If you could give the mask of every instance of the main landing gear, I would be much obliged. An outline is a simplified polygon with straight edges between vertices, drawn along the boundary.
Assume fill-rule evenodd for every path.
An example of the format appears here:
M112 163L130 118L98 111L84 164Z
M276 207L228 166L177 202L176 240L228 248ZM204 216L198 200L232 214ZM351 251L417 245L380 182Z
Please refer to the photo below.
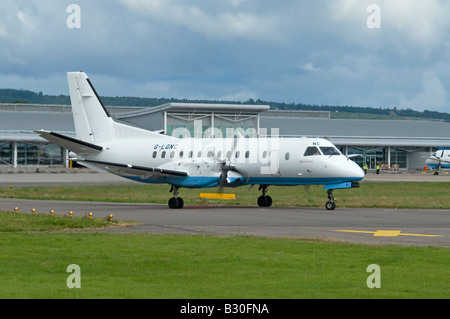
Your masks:
M258 202L259 207L270 207L272 204L272 199L270 196L266 196L267 189L268 185L260 185L259 189L257 190L262 190L262 196L258 197L257 204Z
M325 206L327 210L334 210L336 207L336 205L334 201L334 197L332 193L332 191L334 190L331 189L327 190L327 192L329 201L326 202Z
M182 198L180 197L178 197L179 187L177 186L172 185L170 191L171 192L173 192L174 196L171 198L170 198L168 202L169 208L174 209L179 209L183 208L184 204L184 202Z
M182 198L178 196L179 190L179 186L172 185L169 192L173 192L174 196L168 200L168 204L169 208L174 209L180 209L184 207L184 202ZM258 190L262 191L262 195L258 197L257 202L259 207L270 207L272 204L272 198L266 194L268 189L268 185L260 185ZM325 205L326 210L333 210L336 208L336 204L334 200L333 191L332 189L327 190L328 200Z

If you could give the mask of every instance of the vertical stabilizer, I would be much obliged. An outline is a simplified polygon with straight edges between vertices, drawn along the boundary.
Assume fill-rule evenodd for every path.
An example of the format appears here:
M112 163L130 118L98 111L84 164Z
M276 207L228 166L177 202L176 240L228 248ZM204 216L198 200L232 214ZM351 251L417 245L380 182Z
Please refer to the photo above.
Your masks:
M161 138L162 136L158 133L121 123L115 122L101 101L97 93L87 75L83 72L68 72L67 74L74 121L77 138L85 142L93 144L102 144L102 142L114 141L133 138Z
M114 137L114 122L98 96L87 75L83 72L68 72L67 74L71 101L75 127L77 138L83 141L91 143L96 143L109 140Z

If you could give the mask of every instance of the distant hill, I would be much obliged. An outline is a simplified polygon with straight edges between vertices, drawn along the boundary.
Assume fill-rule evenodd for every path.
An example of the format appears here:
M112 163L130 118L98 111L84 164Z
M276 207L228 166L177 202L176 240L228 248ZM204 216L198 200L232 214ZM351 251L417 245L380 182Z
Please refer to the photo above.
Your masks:
M313 105L298 103L282 103L250 99L244 102L229 101L199 100L178 99L170 98L151 98L129 97L101 97L104 104L110 106L123 106L150 107L170 103L205 103L209 104L213 103L232 104L270 105L272 109L289 110L331 111L331 118L379 119L408 119L445 121L450 122L450 114L446 113L426 110L422 112L410 109L384 108L380 108L348 106ZM41 92L36 93L28 90L0 89L0 103L19 103L42 104L51 104L70 105L70 98L66 95L45 95Z
M26 90L6 89L0 89L0 103L19 103L42 104L55 104L68 105L70 104L70 100L69 96L59 95L60 96L45 95L41 92L38 93Z

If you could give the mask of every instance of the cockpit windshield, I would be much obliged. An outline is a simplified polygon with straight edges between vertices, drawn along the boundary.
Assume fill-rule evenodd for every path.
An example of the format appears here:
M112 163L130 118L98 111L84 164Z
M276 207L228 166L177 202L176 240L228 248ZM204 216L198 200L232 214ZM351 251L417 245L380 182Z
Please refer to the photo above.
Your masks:
M336 148L332 147L320 147L321 150L324 155L329 155L327 156L336 155L340 155L339 151Z
M312 146L308 147L305 151L304 156L310 156L317 155L321 155L321 154L318 148L314 146Z

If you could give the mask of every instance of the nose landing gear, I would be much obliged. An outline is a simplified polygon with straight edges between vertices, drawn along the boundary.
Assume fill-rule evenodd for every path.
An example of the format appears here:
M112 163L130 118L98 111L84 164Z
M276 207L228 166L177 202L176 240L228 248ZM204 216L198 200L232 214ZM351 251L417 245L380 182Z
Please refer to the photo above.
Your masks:
M332 193L333 190L328 188L327 193L329 201L326 202L325 206L327 210L334 210L336 207L336 205L334 201L334 197Z

